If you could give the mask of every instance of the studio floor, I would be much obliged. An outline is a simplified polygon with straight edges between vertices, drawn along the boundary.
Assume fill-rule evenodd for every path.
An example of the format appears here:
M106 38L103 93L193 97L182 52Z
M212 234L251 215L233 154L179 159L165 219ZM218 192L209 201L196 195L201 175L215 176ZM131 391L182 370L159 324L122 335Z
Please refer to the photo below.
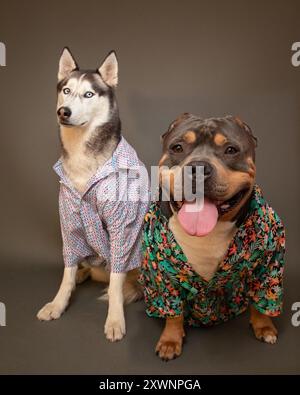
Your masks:
M166 363L161 361L154 353L155 344L160 334L163 324L162 320L148 318L145 313L143 301L128 306L126 311L127 335L121 342L111 344L104 338L103 329L107 308L106 304L97 300L102 288L98 283L86 282L77 288L68 311L58 321L40 322L35 317L38 309L52 298L58 287L62 271L61 266L1 264L0 287L1 302L5 302L7 313L7 327L0 327L0 374L7 374L215 374L291 374L300 373L300 327L296 328L291 325L291 304L297 300L297 280L291 277L286 280L287 289L284 315L276 320L280 335L277 345L268 345L255 340L248 323L248 315L245 314L230 322L210 329L187 329L187 339L182 356L176 360Z

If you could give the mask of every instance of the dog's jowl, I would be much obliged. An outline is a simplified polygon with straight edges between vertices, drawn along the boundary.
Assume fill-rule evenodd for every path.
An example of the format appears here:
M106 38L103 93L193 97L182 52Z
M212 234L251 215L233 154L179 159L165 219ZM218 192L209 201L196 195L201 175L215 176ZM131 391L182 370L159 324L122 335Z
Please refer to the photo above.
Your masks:
M159 164L161 168L161 189L168 184L172 195L169 202L163 201L153 202L146 216L143 245L144 257L140 282L143 284L148 316L165 318L165 327L155 349L162 359L168 360L180 355L185 334L184 325L209 326L227 321L250 308L250 321L256 338L274 344L277 339L277 331L270 317L279 316L282 308L282 285L285 236L281 220L264 198L260 188L255 182L255 156L256 140L249 126L236 117L230 117L203 119L185 112L173 122L163 137L163 155ZM182 172L184 182L184 166L202 167L204 176L204 204L198 208L195 201L188 201L185 196L179 201L174 198L177 186L174 182L174 166ZM196 172L191 173L193 183Z
M96 70L88 71L80 69L69 50L65 47L59 62L57 93L57 117L60 128L62 155L54 168L60 179L59 208L63 243L64 273L61 285L55 298L38 312L38 319L46 321L59 318L66 308L75 285L90 277L99 281L109 282L108 293L108 314L105 326L106 337L111 341L120 340L125 334L125 322L123 304L138 299L141 295L141 289L137 282L137 270L141 264L141 232L144 216L148 206L148 184L144 182L143 177L130 179L125 185L118 175L131 170L140 171L143 176L147 173L136 153L121 134L121 126L115 92L118 81L118 62L114 52L109 53L100 67ZM124 189L129 198L124 199Z

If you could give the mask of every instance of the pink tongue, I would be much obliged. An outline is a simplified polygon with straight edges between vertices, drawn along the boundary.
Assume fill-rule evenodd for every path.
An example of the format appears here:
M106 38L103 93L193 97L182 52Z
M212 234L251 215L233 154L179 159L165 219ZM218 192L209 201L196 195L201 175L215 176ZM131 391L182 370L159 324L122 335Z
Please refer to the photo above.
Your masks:
M194 202L185 202L181 208L178 213L178 219L180 223L183 228L189 235L196 236L204 236L211 232L215 226L217 222L218 218L218 211L216 206L208 199L204 198L202 208L199 209L198 203Z

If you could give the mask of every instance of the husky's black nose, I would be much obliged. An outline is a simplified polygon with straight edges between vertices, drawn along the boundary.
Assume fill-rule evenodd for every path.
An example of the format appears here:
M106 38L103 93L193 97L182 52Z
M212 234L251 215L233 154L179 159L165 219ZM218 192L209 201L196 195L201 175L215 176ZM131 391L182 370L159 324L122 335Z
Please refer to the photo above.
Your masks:
M57 110L57 114L60 119L64 120L68 120L70 117L72 113L70 109L71 108L65 107L61 107Z

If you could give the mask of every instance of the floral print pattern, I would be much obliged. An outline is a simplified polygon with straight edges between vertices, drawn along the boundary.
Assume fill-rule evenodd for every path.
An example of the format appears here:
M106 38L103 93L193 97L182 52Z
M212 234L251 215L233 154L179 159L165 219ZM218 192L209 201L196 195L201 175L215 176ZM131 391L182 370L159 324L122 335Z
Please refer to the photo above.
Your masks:
M228 248L227 252L213 277L208 282L193 270L182 250L168 226L168 221L161 212L159 202L153 202L145 218L143 238L143 249L144 257L141 270L140 282L143 286L148 315L154 317L169 317L184 314L185 321L193 326L210 325L227 321L245 311L250 302L260 312L269 316L276 316L280 314L282 309L283 287L283 269L285 246L285 234L283 225L279 217L263 198L260 188L255 185L250 202L248 213L244 221L239 227Z

